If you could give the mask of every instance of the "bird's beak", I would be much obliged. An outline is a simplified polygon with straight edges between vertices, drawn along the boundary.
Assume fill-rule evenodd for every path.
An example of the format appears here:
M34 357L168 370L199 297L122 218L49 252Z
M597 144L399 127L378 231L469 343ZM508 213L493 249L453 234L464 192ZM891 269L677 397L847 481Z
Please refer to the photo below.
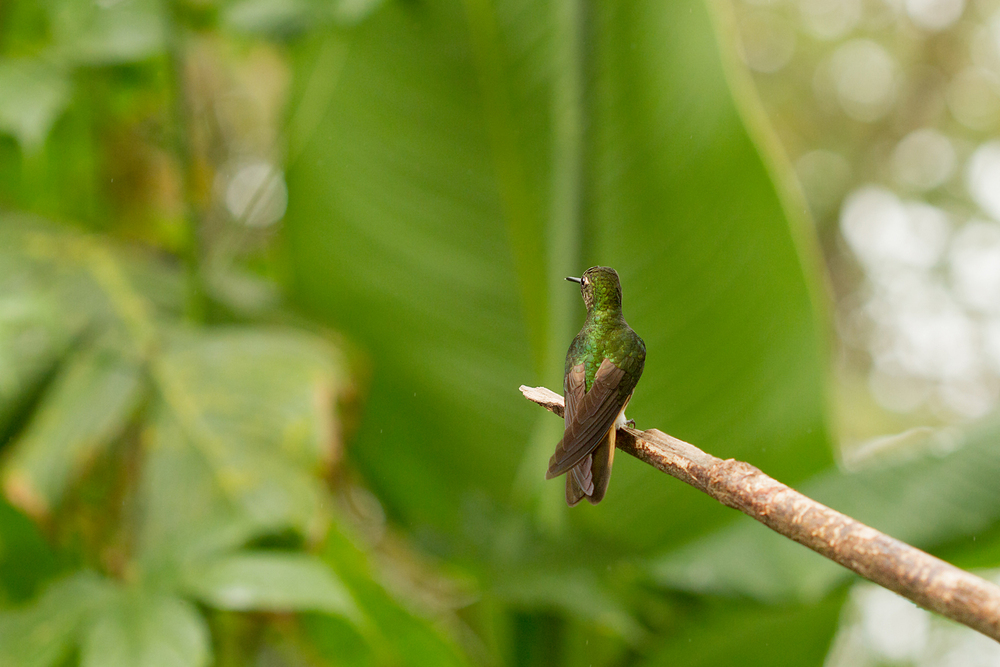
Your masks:
M566 277L565 280L577 283L581 283L582 282L581 278L577 277Z

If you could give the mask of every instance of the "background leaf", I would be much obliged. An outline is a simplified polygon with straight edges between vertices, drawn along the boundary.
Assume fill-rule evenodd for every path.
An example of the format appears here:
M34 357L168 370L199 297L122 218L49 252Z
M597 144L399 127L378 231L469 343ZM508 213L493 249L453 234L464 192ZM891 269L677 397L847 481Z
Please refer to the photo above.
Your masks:
M0 663L22 667L47 667L57 664L67 653L76 640L78 632L93 611L101 607L112 592L106 582L89 572L79 572L52 583L32 604L17 610L0 612Z
M81 667L202 667L210 663L211 654L208 630L205 623L194 606L182 599L134 590L121 590L89 619L89 626L82 641L80 663Z
M186 579L188 589L199 599L217 608L235 610L296 611L323 611L359 621L358 611L349 593L328 567L318 558L303 554L271 552L240 552L218 557L190 571Z
M185 559L202 552L234 547L254 535L292 528L309 537L322 532L327 520L323 505L321 481L315 476L339 454L339 440L329 409L345 378L333 350L307 335L288 332L231 329L208 333L183 332L172 337L155 368L162 401L153 408L153 427L148 434L148 455L141 494L145 518L142 549L147 559Z
M4 486L7 497L35 516L45 516L61 500L67 484L80 473L93 458L101 453L122 430L142 396L143 381L141 368L133 361L125 360L112 350L91 348L77 354L66 364L36 411L32 420L17 443L4 471Z
M49 14L55 41L57 56L75 64L94 65L114 64L139 60L160 52L165 48L164 6L152 0L128 0L108 5L75 2L71 0L54 0L48 3Z
M69 102L71 86L65 73L51 64L43 61L24 58L20 59L0 59L0 90L6 91L0 102L0 131L15 137L27 153L34 153L40 148L53 124Z

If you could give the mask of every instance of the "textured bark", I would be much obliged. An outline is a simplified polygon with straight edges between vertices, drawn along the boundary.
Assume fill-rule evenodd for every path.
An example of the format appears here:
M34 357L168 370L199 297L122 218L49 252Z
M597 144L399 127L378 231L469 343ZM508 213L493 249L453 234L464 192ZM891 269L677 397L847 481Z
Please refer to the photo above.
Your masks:
M645 431L623 428L618 431L617 447L644 462L699 489L727 506L737 509L779 533L815 551L865 578L907 598L924 608L936 612L1000 641L1000 587L880 532L809 498L768 476L748 463L731 459L723 460L706 453L694 446L654 429ZM563 412L563 398L543 387L533 388L522 386L521 390L526 398L561 416Z

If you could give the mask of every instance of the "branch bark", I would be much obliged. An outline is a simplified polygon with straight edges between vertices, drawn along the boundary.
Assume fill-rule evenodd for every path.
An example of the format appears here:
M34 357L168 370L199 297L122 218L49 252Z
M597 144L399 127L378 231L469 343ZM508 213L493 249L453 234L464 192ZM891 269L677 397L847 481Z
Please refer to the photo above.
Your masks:
M811 499L770 477L748 463L732 459L722 460L656 429L641 431L622 427L617 434L617 448L704 492L725 505L741 511L779 533L811 549L871 581L897 593L924 607L1000 641L1000 587L874 529ZM520 386L524 397L561 416L564 408L563 397L545 388Z

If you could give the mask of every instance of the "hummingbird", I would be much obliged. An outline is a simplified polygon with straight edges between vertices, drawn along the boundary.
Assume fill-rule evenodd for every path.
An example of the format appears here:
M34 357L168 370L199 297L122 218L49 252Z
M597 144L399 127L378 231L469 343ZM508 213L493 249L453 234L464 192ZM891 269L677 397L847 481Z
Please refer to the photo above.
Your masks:
M610 267L595 266L585 271L581 277L567 277L566 281L578 282L587 311L587 316L582 328L570 345L565 361L564 374L565 424L564 434L549 462L546 480L566 473L566 501L572 507L585 497L594 505L601 501L607 492L615 449L616 431L627 423L624 412L643 370L645 358L645 343L627 324L622 313L622 293L618 273Z

